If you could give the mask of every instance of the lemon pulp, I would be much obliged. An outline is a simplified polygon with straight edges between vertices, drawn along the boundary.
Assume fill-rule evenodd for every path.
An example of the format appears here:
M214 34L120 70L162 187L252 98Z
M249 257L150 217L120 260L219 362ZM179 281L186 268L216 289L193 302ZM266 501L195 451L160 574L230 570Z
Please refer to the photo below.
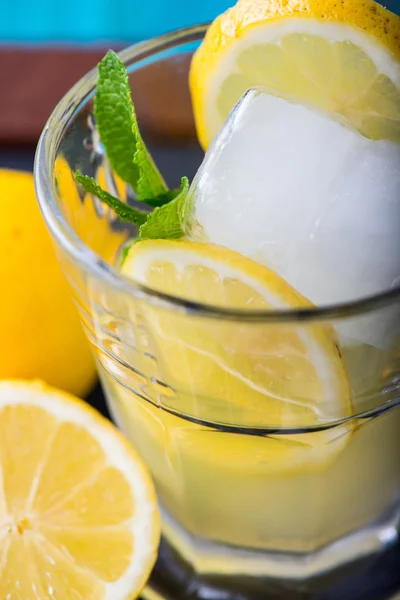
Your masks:
M3 381L0 386L0 597L24 600L52 597L68 600L79 597L94 600L123 600L137 596L143 587L154 563L159 535L158 515L152 482L138 456L111 424L84 403L68 395L38 383Z
M373 2L360 0L341 3L320 0L279 2L240 0L237 5L219 17L211 26L202 45L194 56L191 68L190 81L196 122L201 143L206 147L218 131L235 103L248 88L261 85L340 115L367 137L400 143L400 18Z

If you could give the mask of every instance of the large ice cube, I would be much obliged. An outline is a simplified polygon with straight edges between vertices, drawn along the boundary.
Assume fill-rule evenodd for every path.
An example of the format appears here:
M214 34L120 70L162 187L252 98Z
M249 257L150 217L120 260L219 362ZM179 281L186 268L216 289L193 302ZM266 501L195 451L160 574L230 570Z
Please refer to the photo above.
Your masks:
M189 192L193 208L188 226L189 234L234 249L274 269L299 291L318 306L353 300L389 289L400 276L400 147L389 142L369 140L327 114L260 90L250 90L231 114L223 129L210 147Z

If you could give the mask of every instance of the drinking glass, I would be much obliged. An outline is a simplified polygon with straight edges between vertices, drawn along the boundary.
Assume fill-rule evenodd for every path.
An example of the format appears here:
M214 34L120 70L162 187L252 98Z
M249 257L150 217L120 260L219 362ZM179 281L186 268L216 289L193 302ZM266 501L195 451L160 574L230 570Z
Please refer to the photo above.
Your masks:
M98 369L113 417L148 465L156 485L164 529L158 560L144 596L147 600L213 599L224 600L294 599L345 600L389 598L400 589L400 287L340 306L274 311L231 310L191 302L157 292L126 278L117 270L122 248L135 233L131 226L120 222L112 211L77 186L72 174L76 169L95 178L110 191L129 203L136 203L131 190L112 171L99 140L92 112L96 74L93 70L60 101L44 129L37 150L35 175L38 199L97 360ZM202 26L182 30L129 48L120 54L128 68L138 119L156 161L172 187L178 185L180 175L193 176L203 157L196 140L188 84L189 59L207 30ZM323 420L317 418L312 400L321 382L292 357L292 372L286 368L288 341L295 335L301 340L328 339L338 371L323 363L326 405ZM244 357L257 343L262 350L266 339L271 356L260 356L260 370L271 360L283 377L274 384L281 396L273 402L257 388L257 364L249 383L217 364L222 352ZM219 368L225 376L213 379Z

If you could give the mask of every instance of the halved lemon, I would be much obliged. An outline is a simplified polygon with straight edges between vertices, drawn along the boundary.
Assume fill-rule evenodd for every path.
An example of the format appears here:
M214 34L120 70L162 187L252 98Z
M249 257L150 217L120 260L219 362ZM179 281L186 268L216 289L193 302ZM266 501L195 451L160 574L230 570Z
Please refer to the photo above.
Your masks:
M87 600L131 600L138 595L144 586L155 560L159 537L159 520L154 489L148 472L138 456L114 427L89 406L71 396L37 382L2 381L0 385L0 595L1 599L28 600L51 598L66 600L80 598Z
M351 415L351 408L348 380L332 327L318 324L252 322L240 317L222 318L217 314L205 316L196 315L196 310L172 309L146 303L141 312L146 324L145 328L150 337L152 350L158 362L161 377L171 390L158 388L157 395L162 394L162 402L167 409L206 422L253 427L273 426L294 428L326 423ZM245 309L248 316L253 310L288 309L312 305L273 271L237 253L215 245L181 241L150 240L137 243L132 246L123 265L123 273L156 290L195 302L231 309Z
M237 4L215 20L208 31L204 41L193 57L190 74L190 85L197 128L201 144L206 148L218 131L234 105L248 88L262 84L273 90L340 115L367 137L400 142L400 18L372 0L240 0Z

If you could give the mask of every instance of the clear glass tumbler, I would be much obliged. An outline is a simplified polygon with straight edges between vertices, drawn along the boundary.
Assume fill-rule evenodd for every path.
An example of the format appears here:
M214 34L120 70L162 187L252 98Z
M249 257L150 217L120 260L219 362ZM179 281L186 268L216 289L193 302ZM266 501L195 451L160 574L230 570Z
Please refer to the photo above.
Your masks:
M127 202L135 202L130 191L112 172L99 142L91 110L96 72L84 77L57 106L42 135L36 157L35 174L38 198L97 360L99 371L113 417L149 466L157 488L163 519L163 536L157 565L145 594L146 599L209 599L242 600L311 598L348 600L388 598L400 589L400 288L346 305L288 311L234 311L186 302L178 298L162 295L122 277L117 268L120 249L134 232L96 199L78 190L72 175L75 168L93 176ZM177 185L181 175L193 175L203 156L196 140L188 88L188 71L191 55L204 35L205 26L186 29L129 48L120 54L128 66L139 122L156 160L171 185ZM221 347L233 357L260 352L252 381L216 376ZM311 353L313 339L330 346L330 361L318 365L324 381L298 364L289 341L295 335ZM276 399L267 398L257 386L258 378L271 359L283 379L275 381ZM323 421L315 414L314 396L325 397ZM290 373L286 365L288 347L293 354ZM270 354L263 355L266 339Z

